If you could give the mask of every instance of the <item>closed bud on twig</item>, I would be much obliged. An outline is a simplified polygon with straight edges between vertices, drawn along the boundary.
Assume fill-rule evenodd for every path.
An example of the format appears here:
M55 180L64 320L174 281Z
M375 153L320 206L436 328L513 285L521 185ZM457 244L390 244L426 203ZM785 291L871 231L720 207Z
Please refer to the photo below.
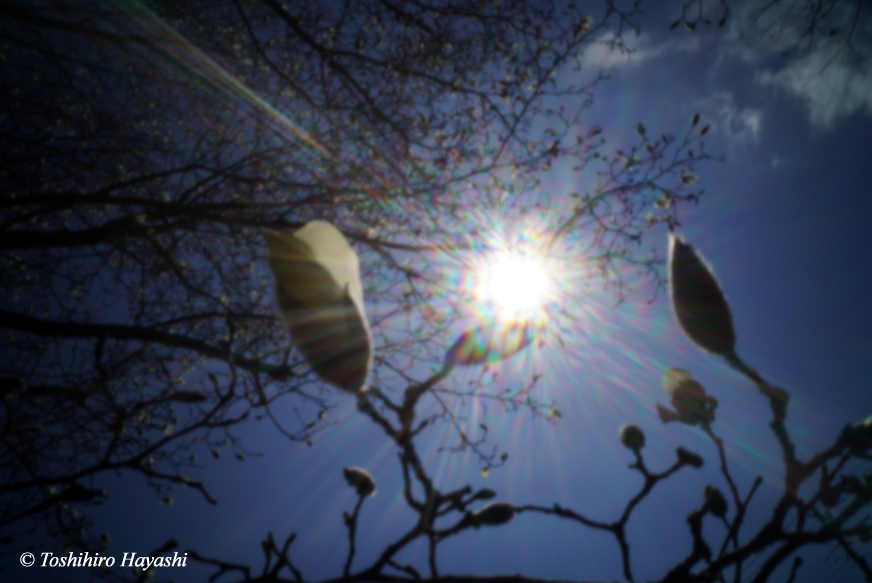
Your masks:
M682 369L672 368L665 372L662 379L662 385L669 398L674 410L670 410L658 404L657 407L659 416L664 423L676 421L691 425L712 423L715 418L715 411L719 402L713 397L706 394L705 390L700 383L694 380L690 372Z
M704 494L707 507L711 514L719 518L724 518L728 509L728 504L726 499L718 488L712 485L706 485L704 489Z
M376 491L376 482L369 472L359 467L345 467L343 471L344 476L349 485L355 488L360 496L373 496Z
M269 250L269 263L276 280L278 304L290 328L293 339L311 366L322 379L344 390L354 393L365 390L365 384L373 363L373 343L364 308L363 290L359 273L359 261L356 253L339 230L331 224L324 221L312 221L292 234L270 231L264 234Z
M736 339L730 309L718 283L709 267L694 249L679 236L670 236L669 251L669 284L671 300L676 317L684 332L695 344L712 353L727 357L733 357Z
M644 447L645 443L645 434L636 424L623 424L619 431L619 436L622 444L626 447L632 450L637 451Z
M480 490L473 495L472 500L487 500L492 499L496 497L496 493L490 489L486 488Z
M704 465L704 461L701 456L682 447L678 447L676 451L677 457L679 462L684 465L689 465L699 469Z
M471 514L476 526L486 525L487 526L495 526L504 524L510 521L516 514L515 508L511 504L504 502L494 502Z
M577 36L587 32L591 27L593 23L593 19L589 14L579 23L573 31L573 35Z
M866 451L872 449L872 415L863 421L850 425L846 425L843 429L837 441L837 445L842 448L847 448L859 452Z

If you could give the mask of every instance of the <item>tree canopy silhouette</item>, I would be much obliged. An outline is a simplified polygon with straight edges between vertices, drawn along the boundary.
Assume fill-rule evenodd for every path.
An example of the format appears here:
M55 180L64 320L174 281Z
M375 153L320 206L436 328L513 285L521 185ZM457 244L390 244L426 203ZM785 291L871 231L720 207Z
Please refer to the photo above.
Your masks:
M570 334L579 308L564 298L584 288L605 288L617 302L665 290L667 279L654 229L677 229L682 208L699 200L695 165L711 158L704 148L708 126L693 114L677 135L652 136L640 121L632 142L611 148L603 130L585 117L602 74L584 67L583 52L594 44L625 52L624 33L637 32L636 10L605 0L594 9L564 2L528 3L520 0L311 2L229 0L215 3L157 1L69 6L49 1L0 5L1 79L7 89L0 114L0 325L4 334L0 348L0 528L13 534L34 521L51 536L50 549L105 550L112 537L92 530L87 510L111 494L99 486L103 474L140 475L167 504L174 488L192 487L213 503L208 485L188 477L202 453L243 457L258 445L241 442L235 430L242 422L271 422L290 440L312 443L332 423L327 414L339 399L356 399L357 407L398 447L408 510L418 516L414 528L365 568L354 563L359 510L377 485L365 468L345 468L345 477L361 497L346 519L350 548L341 581L395 581L425 577L394 556L414 539L427 538L431 581L458 580L439 573L438 544L461 531L504 525L521 512L542 513L613 534L622 551L624 577L633 578L625 527L633 510L659 482L704 461L695 453L679 448L673 466L653 473L642 459L645 434L627 427L620 438L633 450L644 486L615 523L597 522L563 506L543 507L498 500L491 490L440 490L414 447L437 423L450 429L445 449L474 452L485 472L507 460L486 434L465 434L453 413L456 402L489 401L559 420L559 403L538 399L531 374L510 394L483 379L462 386L450 376L456 366L480 366ZM788 472L784 496L766 529L741 545L737 533L754 488L742 495L730 480L722 444L713 432L714 406L694 379L681 377L671 393L674 421L698 423L718 447L729 496L712 487L688 518L695 545L687 557L663 581L711 581L775 544L772 569L804 543L869 537L868 526L845 526L870 499L868 481L838 474L851 456L866 455L867 426L850 426L833 448L805 463L796 460L784 423L788 398L742 362L704 316L727 305L690 308L680 320L753 381L769 400ZM534 247L563 270L562 288L530 322L499 323L492 306L470 319L475 292L453 275L497 250ZM294 536L278 546L271 534L264 543L264 573L202 554L198 559L249 580L303 579L289 555ZM320 245L300 232L324 224L357 272L343 280L323 261L310 261L305 275L300 270L299 242ZM691 281L682 306L720 298L718 285L691 247L679 244ZM816 504L850 499L841 514L817 530L801 530ZM727 522L731 534L716 554L702 538L700 524L709 515ZM577 177L578 192L557 192L542 180L557 165ZM797 486L821 470L820 492L809 501L796 498ZM797 531L782 531L784 516L794 508L802 517ZM502 233L489 228L491 216L513 219ZM274 414L289 399L296 418ZM305 285L324 275L315 292ZM310 321L299 314L321 309Z

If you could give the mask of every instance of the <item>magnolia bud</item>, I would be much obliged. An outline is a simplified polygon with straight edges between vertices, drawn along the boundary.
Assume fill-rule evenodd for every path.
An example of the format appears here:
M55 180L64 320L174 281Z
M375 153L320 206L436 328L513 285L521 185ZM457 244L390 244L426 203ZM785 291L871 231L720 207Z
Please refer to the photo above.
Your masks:
M626 447L635 451L637 451L644 447L645 443L645 434L636 424L623 424L619 431L619 436L622 444Z
M718 404L717 400L707 395L701 384L696 381L688 371L682 369L672 368L665 372L662 380L662 384L675 410L675 416L668 415L668 410L659 411L661 419L665 422L675 420L691 425L713 422L715 417L714 412Z
M494 502L471 514L476 526L484 525L491 526L501 525L510 521L514 516L516 512L514 507L510 504L505 502Z
M276 278L278 304L291 331L292 338L311 366L322 379L346 391L357 392L365 390L365 383L373 364L373 343L364 308L363 291L359 273L359 261L356 253L336 227L324 221L312 221L292 234L268 231L264 234L269 250L269 264Z
M678 236L670 236L669 253L669 285L673 308L680 325L688 337L700 347L712 353L727 357L733 356L736 339L730 309L718 283L709 267L693 248Z
M704 464L703 458L697 454L689 451L682 447L678 447L676 451L677 457L679 462L684 465L690 465L696 468L701 468Z
M374 478L364 469L357 467L345 467L343 471L344 476L349 485L355 488L360 496L373 496L376 491L376 484Z
M717 487L710 485L706 485L704 489L704 494L706 502L706 505L711 514L719 518L723 518L726 514L728 509L728 504L726 499Z
M850 425L845 426L837 441L837 445L843 448L849 448L856 451L866 451L872 449L872 415L863 421Z
M480 490L473 495L472 500L487 500L492 499L496 497L496 493L490 489L486 488L481 490Z

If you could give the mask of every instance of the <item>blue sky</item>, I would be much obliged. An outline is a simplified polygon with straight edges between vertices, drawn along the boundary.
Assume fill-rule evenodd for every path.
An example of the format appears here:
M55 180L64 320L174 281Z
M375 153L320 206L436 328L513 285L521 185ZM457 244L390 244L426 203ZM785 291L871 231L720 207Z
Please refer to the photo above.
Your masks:
M638 50L626 58L591 49L586 66L605 69L612 78L597 88L591 115L617 143L641 120L654 133L681 131L696 111L712 128L706 149L726 159L699 165L700 186L707 191L698 207L683 215L682 232L711 263L730 301L737 329L739 354L769 380L792 394L787 426L803 457L830 445L843 425L872 415L872 398L867 375L872 366L872 242L867 236L872 209L872 72L869 7L855 42L858 54L822 69L833 49L781 58L777 42L753 43L736 28L740 13L723 29L665 30L675 14L645 6L641 37L631 40ZM429 470L443 491L468 484L495 489L502 501L549 506L557 502L595 519L614 520L642 481L628 468L633 455L617 441L618 426L633 421L647 433L646 460L652 471L666 469L680 444L706 458L703 470L683 469L644 501L628 525L634 571L639 581L659 577L691 548L684 517L699 504L705 483L723 486L714 449L699 430L658 421L653 405L667 402L659 378L668 367L687 368L721 402L714 429L726 442L730 466L743 494L758 473L765 481L750 508L744 536L767 514L783 474L778 447L768 427L767 405L756 389L717 359L701 352L682 336L664 296L651 306L631 304L613 310L604 298L590 297L597 331L581 330L568 359L547 348L557 364L546 368L540 392L559 401L563 418L553 425L517 412L488 411L491 443L510 453L507 464L482 478L478 461L468 454L439 454L441 432L426 433L418 446ZM399 494L400 477L395 448L346 398L329 414L337 423L310 447L282 439L268 423L248 424L243 431L246 446L263 454L243 462L227 457L208 464L201 476L220 503L212 508L195 492L174 492L175 505L165 506L137 479L123 481L123 489L95 513L98 530L109 530L115 540L106 554L150 551L172 535L187 549L260 567L260 542L270 530L280 540L292 532L299 534L290 554L308 580L340 575L348 543L341 512L353 510L355 496L342 479L343 466L365 466L378 481L378 494L363 505L356 566L364 564L411 525L413 517ZM623 578L615 540L566 521L524 513L504 527L465 532L445 542L439 554L442 573L516 573L540 577L609 581ZM844 553L810 552L796 582L857 580L857 571L846 570ZM426 547L420 542L400 557L426 571ZM724 526L706 522L706 532L720 543ZM179 582L196 573L190 566ZM783 570L773 580L787 580Z

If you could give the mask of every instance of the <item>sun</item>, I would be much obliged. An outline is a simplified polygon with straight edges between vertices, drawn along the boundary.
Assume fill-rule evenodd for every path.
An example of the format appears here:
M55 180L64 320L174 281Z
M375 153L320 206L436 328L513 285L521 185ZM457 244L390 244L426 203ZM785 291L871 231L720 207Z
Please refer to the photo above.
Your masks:
M505 321L518 321L541 320L550 299L552 285L550 273L543 258L533 253L514 250L494 252L484 261L477 278L478 284L475 292L479 300L491 304L497 317Z

